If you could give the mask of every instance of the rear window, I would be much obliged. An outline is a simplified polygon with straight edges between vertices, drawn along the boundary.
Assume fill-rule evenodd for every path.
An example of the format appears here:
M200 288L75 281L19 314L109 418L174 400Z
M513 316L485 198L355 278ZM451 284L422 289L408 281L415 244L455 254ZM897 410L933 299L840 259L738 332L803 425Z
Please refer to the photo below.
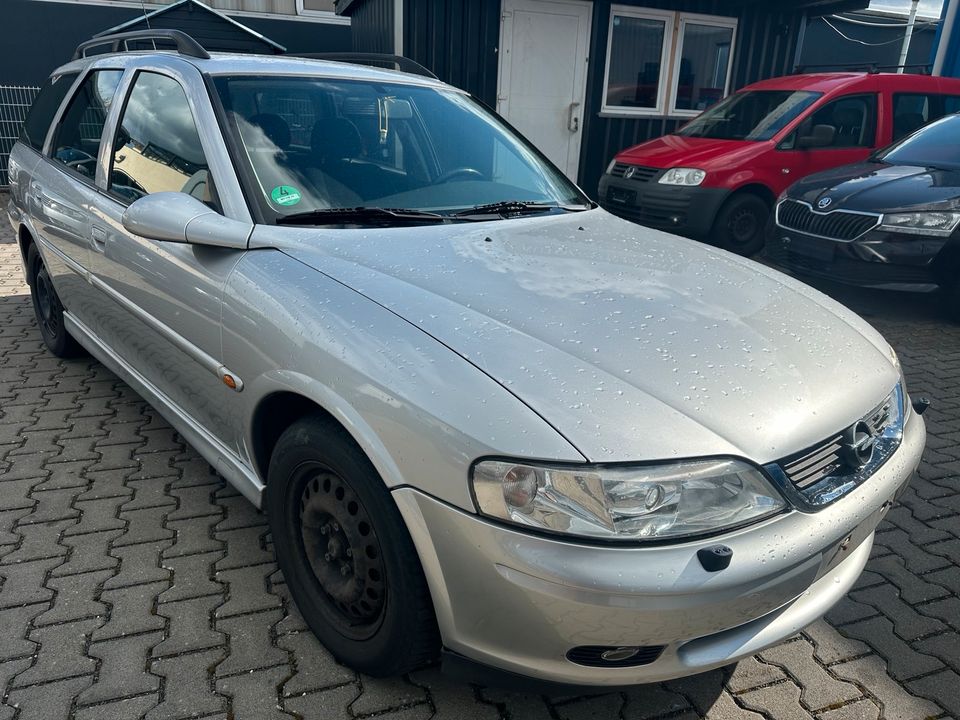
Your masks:
M66 94L79 73L66 73L61 75L55 75L48 79L33 102L22 126L20 136L21 141L38 151L42 151L42 147L48 130Z
M960 115L950 115L933 122L921 130L907 137L877 157L880 161L891 164L955 170L960 169Z

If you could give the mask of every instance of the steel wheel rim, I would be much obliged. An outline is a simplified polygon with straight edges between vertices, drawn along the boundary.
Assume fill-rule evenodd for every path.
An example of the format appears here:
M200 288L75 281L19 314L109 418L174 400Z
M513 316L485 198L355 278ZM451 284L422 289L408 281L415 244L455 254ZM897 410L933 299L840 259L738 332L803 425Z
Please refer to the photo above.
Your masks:
M753 238L758 230L760 224L757 215L749 209L744 208L733 214L728 224L734 245L741 245L749 243Z
M327 611L342 633L356 639L366 639L373 635L381 624L386 606L385 572L380 544L369 515L356 493L340 476L327 468L313 465L302 469L299 484L299 533L306 560L316 582L320 597Z
M41 267L35 277L35 285L36 309L40 325L47 335L53 338L58 336L60 329L59 316L57 312L58 302L48 274L45 268Z

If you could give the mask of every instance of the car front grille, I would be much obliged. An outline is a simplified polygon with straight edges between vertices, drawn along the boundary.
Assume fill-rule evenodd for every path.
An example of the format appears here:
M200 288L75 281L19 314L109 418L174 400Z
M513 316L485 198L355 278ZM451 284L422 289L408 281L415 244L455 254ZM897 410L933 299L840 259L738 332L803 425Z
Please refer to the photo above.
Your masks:
M815 484L841 470L848 469L842 455L844 439L843 432L810 450L805 451L799 456L782 463L783 470L795 487L802 490ZM888 426L892 419L891 407L892 395L875 410L863 419L873 435L878 435Z
M904 397L902 386L898 385L894 392L874 409L848 428L813 446L765 467L775 478L779 478L782 486L790 488L802 504L817 509L832 502L864 482L886 462L899 446L902 438ZM852 446L864 431L873 439L873 449L868 458L858 460Z
M627 179L637 182L649 182L662 170L658 168L632 165L624 163L615 163L610 173L613 177L623 178L628 174L628 170L632 168L632 173Z
M852 241L878 225L880 221L880 215L838 210L825 213L816 212L806 203L789 199L783 201L777 206L776 221L779 226L807 234L839 241Z

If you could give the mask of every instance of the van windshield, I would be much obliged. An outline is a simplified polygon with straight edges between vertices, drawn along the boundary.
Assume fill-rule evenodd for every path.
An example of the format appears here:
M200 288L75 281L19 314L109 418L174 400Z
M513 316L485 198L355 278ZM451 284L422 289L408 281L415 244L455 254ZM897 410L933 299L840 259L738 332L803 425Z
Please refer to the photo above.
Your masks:
M590 201L535 149L469 96L455 90L411 84L305 76L225 76L214 79L228 117L228 127L247 162L248 180L252 179L266 216L276 222L315 217L340 218L346 214L331 211L349 209L351 218L373 221L428 220L427 213L446 218L476 210L491 213L490 206L517 208L517 213L562 212L590 207ZM384 209L410 211L404 214L383 214Z
M764 141L772 138L814 103L823 94L808 91L772 90L768 91L745 91L733 94L720 103L700 115L675 133L679 136L731 140Z

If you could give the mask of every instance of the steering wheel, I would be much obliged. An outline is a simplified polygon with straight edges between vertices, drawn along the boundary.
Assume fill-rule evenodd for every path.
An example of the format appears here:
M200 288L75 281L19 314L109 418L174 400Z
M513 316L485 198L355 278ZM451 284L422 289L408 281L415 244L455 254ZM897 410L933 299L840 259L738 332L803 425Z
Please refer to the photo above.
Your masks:
M66 162L67 167L74 168L87 164L91 162L96 163L98 159L82 150L74 149L74 151L82 155L84 157Z
M438 184L450 182L457 178L462 180L477 179L484 179L485 175L475 168L467 167L460 167L449 170L438 177L436 183Z

